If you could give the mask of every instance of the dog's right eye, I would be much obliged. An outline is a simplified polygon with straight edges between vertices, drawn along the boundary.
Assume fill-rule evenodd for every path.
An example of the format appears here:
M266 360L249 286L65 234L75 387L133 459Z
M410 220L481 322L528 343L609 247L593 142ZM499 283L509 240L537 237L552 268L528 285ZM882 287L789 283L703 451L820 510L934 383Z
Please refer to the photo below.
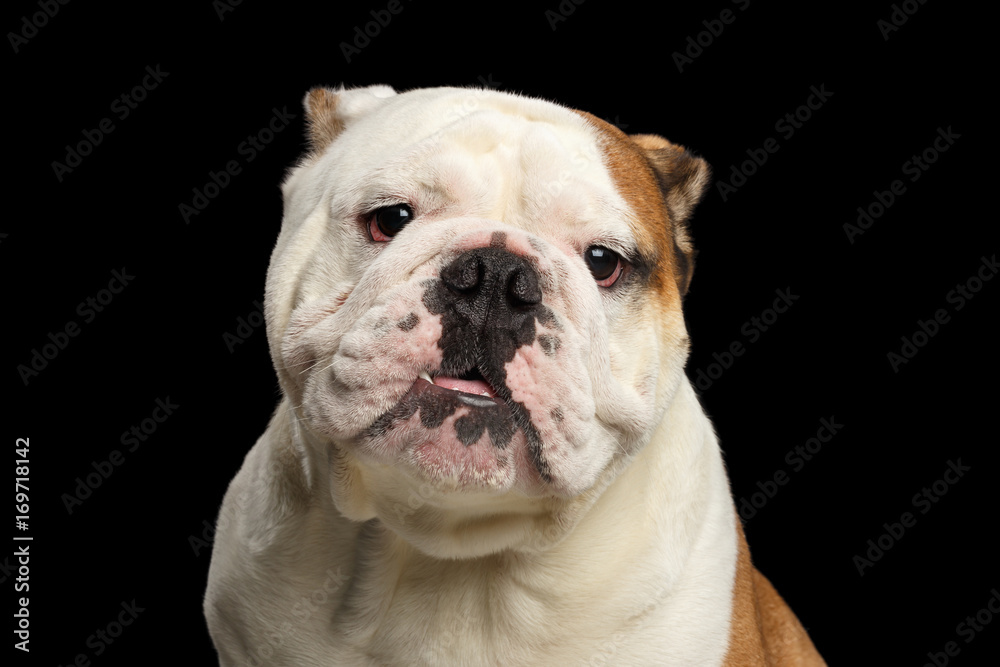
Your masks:
M408 205L400 204L378 208L372 213L368 226L370 235L373 241L386 242L396 235L413 217L413 211Z

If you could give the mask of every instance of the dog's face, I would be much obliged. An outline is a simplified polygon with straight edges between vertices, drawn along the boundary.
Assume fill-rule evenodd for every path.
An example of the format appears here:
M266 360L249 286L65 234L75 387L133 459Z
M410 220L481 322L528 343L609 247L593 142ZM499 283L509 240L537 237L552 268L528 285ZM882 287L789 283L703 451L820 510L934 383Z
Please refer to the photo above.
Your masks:
M543 523L555 540L574 503L607 482L650 437L682 376L688 344L681 308L694 260L683 224L708 181L706 163L659 137L630 137L592 116L542 101L484 90L428 89L397 95L385 86L345 91L315 89L305 98L312 151L284 182L285 219L268 275L266 303L270 347L283 391L294 406L303 439L330 470L329 484L339 510L352 519L377 518L427 552L453 557L518 546Z

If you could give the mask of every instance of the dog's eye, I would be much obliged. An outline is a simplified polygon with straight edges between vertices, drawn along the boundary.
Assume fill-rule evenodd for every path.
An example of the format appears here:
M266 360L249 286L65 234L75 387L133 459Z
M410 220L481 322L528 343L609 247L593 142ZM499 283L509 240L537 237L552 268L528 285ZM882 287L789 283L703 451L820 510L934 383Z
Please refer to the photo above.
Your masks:
M413 211L408 205L399 204L379 208L372 213L369 223L369 230L372 240L380 242L387 242L398 233L413 217Z
M590 246L584 253L585 260L598 285L602 287L609 287L615 283L622 274L623 264L619 255L610 249L599 246Z

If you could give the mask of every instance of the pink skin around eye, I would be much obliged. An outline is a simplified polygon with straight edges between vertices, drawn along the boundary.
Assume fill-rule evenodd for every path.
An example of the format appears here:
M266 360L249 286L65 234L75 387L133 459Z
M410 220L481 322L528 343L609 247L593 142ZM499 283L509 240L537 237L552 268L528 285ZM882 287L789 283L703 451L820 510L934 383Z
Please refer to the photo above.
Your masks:
M391 239L383 233L379 228L375 216L372 217L369 223L369 232L372 239L377 242L387 242Z
M621 260L618 259L615 269L612 275L602 280L596 281L596 284L601 287L609 287L615 283L621 275L623 268Z

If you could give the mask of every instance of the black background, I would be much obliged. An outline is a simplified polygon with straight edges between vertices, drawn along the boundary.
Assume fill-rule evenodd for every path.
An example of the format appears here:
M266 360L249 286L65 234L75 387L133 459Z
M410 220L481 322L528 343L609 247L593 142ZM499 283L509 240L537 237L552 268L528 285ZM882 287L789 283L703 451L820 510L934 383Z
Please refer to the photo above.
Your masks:
M1000 621L994 618L967 643L957 624L984 608L998 585L994 478L997 279L986 283L960 310L946 296L996 253L995 212L984 205L994 174L991 128L974 116L995 81L981 70L987 17L940 2L906 4L915 13L886 39L877 24L895 11L888 1L845 10L832 3L709 3L657 11L597 0L577 5L551 0L526 10L495 3L461 9L411 2L347 61L342 49L387 3L344 3L337 9L244 2L225 13L208 1L175 7L71 2L43 22L37 2L7 4L7 41L7 201L14 206L0 227L0 278L6 287L4 437L12 470L16 437L30 437L30 528L30 537L31 656L14 651L19 664L70 664L81 653L95 664L213 664L214 655L200 609L210 556L206 538L227 484L267 422L279 395L262 327L230 350L224 341L255 308L281 219L280 180L304 147L300 100L311 85L488 85L585 109L632 132L658 132L706 157L721 182L770 136L781 147L726 199L713 184L692 220L699 260L685 310L693 342L688 375L713 369L717 377L701 395L721 440L738 503L783 469L789 480L744 524L756 563L785 596L830 664L925 664L951 640L961 649L953 664L986 664L996 652ZM898 178L907 190L852 244L843 228ZM243 170L187 224L179 211L231 159ZM951 318L898 370L886 358L940 308ZM861 577L854 560L908 510L917 520ZM107 116L116 126L72 171L57 178L53 167ZM913 183L902 166L949 127L960 137ZM970 469L924 515L911 501L958 460ZM169 73L124 120L111 109L113 101L142 82L148 66ZM237 147L268 124L276 108L296 116L250 163ZM63 499L117 449L123 462L69 514ZM26 385L20 370L71 320L81 329ZM179 407L133 452L119 440L167 398ZM752 344L741 327L771 306L780 288L800 297ZM135 278L88 323L76 309L123 269ZM823 417L844 425L798 472L784 458L816 434ZM790 138L775 129L776 122L808 101L811 85L833 93ZM679 72L674 58L728 7L736 18ZM109 645L93 638L132 600L144 611ZM11 608L16 598L9 546L0 577ZM709 365L736 340L746 345L726 370Z

